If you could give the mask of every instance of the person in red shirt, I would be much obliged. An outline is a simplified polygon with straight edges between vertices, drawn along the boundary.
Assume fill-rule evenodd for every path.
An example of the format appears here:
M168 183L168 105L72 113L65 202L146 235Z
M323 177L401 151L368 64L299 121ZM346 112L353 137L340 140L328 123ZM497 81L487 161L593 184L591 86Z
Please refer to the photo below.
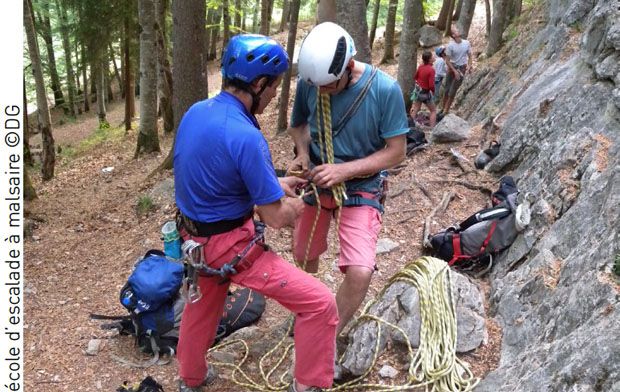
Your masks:
M433 97L435 93L435 71L433 65L434 60L433 55L430 51L424 51L422 55L423 64L417 69L415 76L415 91L417 91L415 98L410 111L410 115L414 120L423 102L428 108L430 112L430 127L433 128L436 122L436 107L434 103Z

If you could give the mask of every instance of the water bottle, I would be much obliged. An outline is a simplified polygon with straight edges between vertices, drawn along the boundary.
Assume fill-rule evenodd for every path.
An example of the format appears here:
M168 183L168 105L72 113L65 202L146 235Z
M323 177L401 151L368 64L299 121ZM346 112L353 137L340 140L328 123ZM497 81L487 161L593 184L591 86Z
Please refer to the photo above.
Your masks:
M180 235L177 229L175 221L168 221L163 225L161 230L162 238L164 245L164 252L167 257L174 259L181 259L181 240Z

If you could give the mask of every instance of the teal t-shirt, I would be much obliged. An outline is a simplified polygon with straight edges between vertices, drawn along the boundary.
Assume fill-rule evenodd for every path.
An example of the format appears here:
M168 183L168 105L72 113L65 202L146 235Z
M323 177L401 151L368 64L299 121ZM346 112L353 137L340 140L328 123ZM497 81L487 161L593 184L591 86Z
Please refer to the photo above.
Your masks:
M385 139L408 133L408 122L401 88L395 80L383 72L378 70L364 99L359 107L344 127L333 136L334 162L345 162L366 157L384 148L386 144ZM319 133L319 114L317 110L317 88L299 78L291 119L291 126L295 127L308 123L310 127L311 139L311 157L314 164L320 164ZM361 92L372 73L372 67L364 63L365 69L360 79L353 85L336 95L331 96L331 104L332 124L334 128ZM351 184L347 181L347 188L351 190Z

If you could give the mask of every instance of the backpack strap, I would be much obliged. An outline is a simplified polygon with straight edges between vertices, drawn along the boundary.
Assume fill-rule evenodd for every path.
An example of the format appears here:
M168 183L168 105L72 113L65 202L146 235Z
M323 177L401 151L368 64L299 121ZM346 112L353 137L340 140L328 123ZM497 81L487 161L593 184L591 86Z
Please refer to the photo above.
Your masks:
M366 96L375 77L377 73L378 67L372 66L371 74L362 89L349 108L346 113L342 116L337 124L332 128L334 137L340 132L357 111Z
M453 255L452 259L448 262L449 267L450 266L454 265L457 261L464 259L468 259L472 257L471 256L462 254L461 247L461 241L460 234L456 232L454 232L452 236Z
M483 253L487 247L497 226L497 220L493 221L489 229L489 231L484 241L480 250L479 255Z

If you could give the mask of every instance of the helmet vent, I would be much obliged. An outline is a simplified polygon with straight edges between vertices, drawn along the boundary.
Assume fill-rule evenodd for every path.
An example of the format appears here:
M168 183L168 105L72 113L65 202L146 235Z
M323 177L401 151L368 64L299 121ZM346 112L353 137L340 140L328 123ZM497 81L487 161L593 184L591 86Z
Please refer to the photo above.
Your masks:
M246 56L246 60L249 62L253 61L255 58L253 54L251 53Z
M261 58L262 63L265 64L269 61L269 56L265 55L264 54Z
M344 69L344 64L347 52L346 38L342 35L338 40L334 54L332 62L329 68L328 73L335 75L336 77L340 76L341 71Z

